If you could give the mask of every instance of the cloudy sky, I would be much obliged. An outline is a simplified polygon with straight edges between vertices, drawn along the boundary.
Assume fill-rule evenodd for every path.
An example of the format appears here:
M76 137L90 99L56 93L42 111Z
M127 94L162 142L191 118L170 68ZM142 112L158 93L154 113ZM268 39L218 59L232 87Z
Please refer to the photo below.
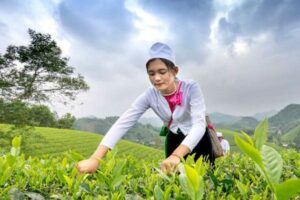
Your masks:
M60 114L70 112L79 117L92 115L100 117L122 114L137 96L150 86L145 69L145 61L147 57L147 52L152 43L159 41L168 43L175 51L177 64L180 68L179 79L192 79L199 82L204 94L208 113L219 112L236 115L251 115L257 112L273 110L279 110L291 103L300 103L300 0L292 0L164 0L101 0L95 1L65 0L0 0L0 54L4 53L8 44L25 45L29 43L28 28L44 33L49 33L57 41L65 56L70 58L69 64L75 68L76 72L83 75L91 88L88 92L80 94L75 102L68 106L63 106L57 103L52 103L52 108ZM147 112L145 116L151 116L153 112Z

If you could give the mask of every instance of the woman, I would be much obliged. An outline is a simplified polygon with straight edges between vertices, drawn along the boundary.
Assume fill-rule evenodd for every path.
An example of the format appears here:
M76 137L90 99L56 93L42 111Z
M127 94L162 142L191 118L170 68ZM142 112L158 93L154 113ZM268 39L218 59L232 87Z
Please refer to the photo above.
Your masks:
M214 161L211 144L206 127L205 116L205 108L204 99L199 84L192 80L186 81L179 80L176 76L178 73L179 69L175 64L175 57L173 51L168 45L159 42L152 45L149 52L149 58L146 64L147 72L151 83L154 87L148 88L143 94L139 96L131 106L115 123L107 133L94 153L90 158L79 162L77 168L79 172L87 172L91 173L96 171L99 162L106 154L117 142L137 121L146 110L150 108L159 116L166 126L164 130L166 133L166 142L165 147L166 157L161 166L162 170L167 171L171 171L176 165L180 163L181 158L195 153L195 159L202 155L207 158L213 163Z

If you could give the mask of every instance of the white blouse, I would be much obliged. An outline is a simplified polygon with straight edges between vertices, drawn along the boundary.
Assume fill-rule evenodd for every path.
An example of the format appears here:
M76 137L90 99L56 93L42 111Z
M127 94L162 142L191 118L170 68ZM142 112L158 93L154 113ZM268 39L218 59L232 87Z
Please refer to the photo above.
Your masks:
M192 80L183 81L180 89L183 93L182 105L176 105L174 112L172 113L165 97L153 86L149 88L135 100L131 106L114 124L106 134L100 144L112 148L121 138L138 120L145 111L150 108L159 116L166 126L172 117L173 119L170 128L171 132L177 133L178 127L186 136L181 144L186 145L191 152L204 135L206 126L205 115L205 105L203 95L199 84Z

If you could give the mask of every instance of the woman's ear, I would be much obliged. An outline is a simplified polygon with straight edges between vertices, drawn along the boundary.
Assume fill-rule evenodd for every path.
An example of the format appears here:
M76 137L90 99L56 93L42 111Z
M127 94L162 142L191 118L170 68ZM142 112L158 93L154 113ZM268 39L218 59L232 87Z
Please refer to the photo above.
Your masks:
M179 67L175 66L173 72L174 72L174 76L176 76L177 75L179 71Z

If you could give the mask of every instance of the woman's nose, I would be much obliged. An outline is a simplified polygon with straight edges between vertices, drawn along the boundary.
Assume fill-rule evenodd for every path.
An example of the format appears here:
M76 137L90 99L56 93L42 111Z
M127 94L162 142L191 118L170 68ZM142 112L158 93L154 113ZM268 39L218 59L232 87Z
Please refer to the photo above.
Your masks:
M157 81L161 80L161 76L158 74L157 74L154 76L154 80Z

